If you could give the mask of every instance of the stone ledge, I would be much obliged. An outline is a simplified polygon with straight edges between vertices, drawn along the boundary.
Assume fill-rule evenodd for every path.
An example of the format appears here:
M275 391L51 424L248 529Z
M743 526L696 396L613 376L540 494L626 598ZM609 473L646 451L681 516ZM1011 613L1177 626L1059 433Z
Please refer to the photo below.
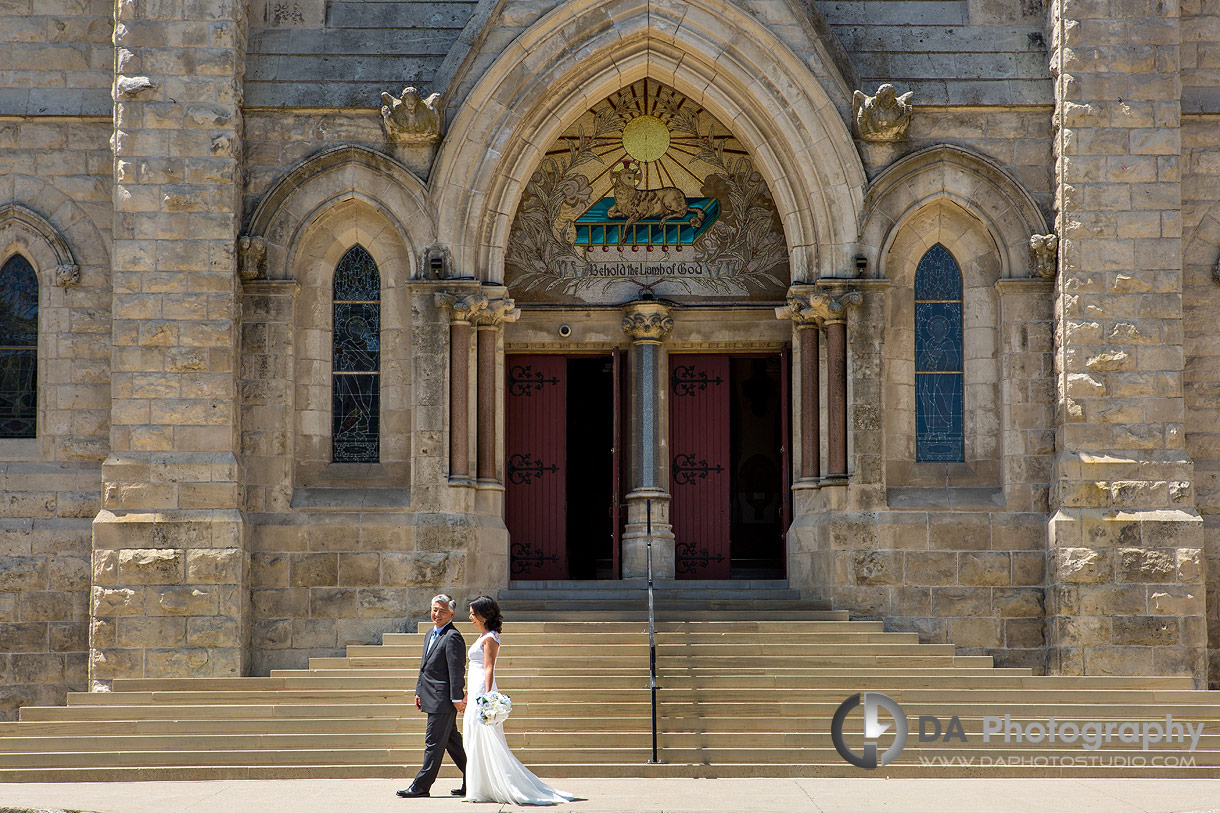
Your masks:
M927 509L992 510L1002 508L1006 505L1003 488L955 487L891 487L886 490L887 506L893 509Z
M318 488L298 488L294 490L291 502L291 507L298 510L373 511L396 511L409 508L411 503L410 490L405 488Z

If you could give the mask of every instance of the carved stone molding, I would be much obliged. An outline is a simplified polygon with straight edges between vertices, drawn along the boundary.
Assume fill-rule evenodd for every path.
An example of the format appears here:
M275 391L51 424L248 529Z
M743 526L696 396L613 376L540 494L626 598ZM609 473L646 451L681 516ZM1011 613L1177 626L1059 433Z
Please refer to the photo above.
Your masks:
M909 128L913 110L910 101L913 95L913 90L899 96L892 84L886 83L879 87L875 96L869 96L859 90L853 93L853 116L857 139L870 142L892 142L905 141L908 137Z
M452 323L469 323L479 314L487 309L489 301L485 293L480 290L467 293L459 293L443 292L435 294L435 300L438 305L450 311Z
M622 328L634 342L661 342L672 331L674 324L669 307L661 303L653 302L632 302L625 307Z
M238 273L241 280L248 281L266 278L266 260L267 242L264 237L244 235L237 240Z
M66 288L80 284L81 279L80 274L80 267L73 263L65 263L57 266L55 280L55 284L60 287Z
M440 106L441 94L434 93L423 99L415 87L406 87L397 99L389 93L381 93L381 114L387 139L394 143L432 143L440 140L442 116Z
M1043 235L1035 234L1031 236L1029 242L1031 265L1031 270L1034 276L1044 279L1052 279L1056 276L1057 264L1058 236L1052 233Z
M794 285L788 290L787 305L775 309L777 318L794 320L797 324L808 324L821 325L846 321L847 309L860 305L863 301L863 296L859 291L851 290L836 296L819 290L813 285Z

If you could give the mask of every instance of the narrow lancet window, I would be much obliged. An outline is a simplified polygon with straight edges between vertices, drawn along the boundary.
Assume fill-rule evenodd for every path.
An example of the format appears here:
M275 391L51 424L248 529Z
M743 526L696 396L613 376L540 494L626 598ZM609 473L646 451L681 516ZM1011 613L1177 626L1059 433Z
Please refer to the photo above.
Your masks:
M915 277L915 316L916 461L951 462L964 460L963 351L963 324L962 279L959 266L948 250L938 242L919 261Z
M366 249L357 244L344 255L335 272L333 290L332 461L336 463L376 463L379 459L380 375L380 278L375 262Z
M0 438L36 438L37 394L37 354L38 284L34 269L25 257L15 254L6 261L0 271Z

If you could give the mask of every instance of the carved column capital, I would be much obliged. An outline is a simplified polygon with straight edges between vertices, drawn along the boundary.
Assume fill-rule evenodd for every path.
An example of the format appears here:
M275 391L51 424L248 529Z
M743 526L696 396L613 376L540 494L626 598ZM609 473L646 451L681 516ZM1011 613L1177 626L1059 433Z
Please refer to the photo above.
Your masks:
M634 342L648 342L661 343L672 330L674 323L669 306L656 302L632 302L625 307L622 328Z
M860 305L863 301L862 293L854 290L837 295L825 292L812 285L793 285L788 292L786 305L776 309L777 318L792 319L798 326L831 324L839 322L846 322L847 309Z
M504 293L493 298L486 299L486 306L472 314L472 322L479 327L499 327L505 323L517 321L522 313L514 301Z
M1058 236L1053 233L1043 235L1035 234L1030 237L1029 244L1031 263L1031 270L1034 276L1044 279L1052 279L1056 276L1057 268Z
M447 292L436 293L435 298L437 305L450 311L452 324L470 324L473 319L487 309L489 302L486 294L481 291L473 291L465 293Z

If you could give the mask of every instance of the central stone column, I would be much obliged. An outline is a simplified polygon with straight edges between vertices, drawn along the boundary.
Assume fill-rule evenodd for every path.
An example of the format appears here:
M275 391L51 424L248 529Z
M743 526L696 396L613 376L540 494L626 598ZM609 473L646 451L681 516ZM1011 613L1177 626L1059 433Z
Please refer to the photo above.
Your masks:
M668 357L663 342L673 329L673 319L668 306L656 301L636 301L625 306L622 327L632 341L628 359L630 416L627 423L630 431L627 520L622 540L621 562L623 579L646 579L648 566L646 513L649 500L652 506L652 564L654 579L673 579L675 575L675 543L669 516L670 495L665 483L668 437L665 411L667 406L666 389Z

